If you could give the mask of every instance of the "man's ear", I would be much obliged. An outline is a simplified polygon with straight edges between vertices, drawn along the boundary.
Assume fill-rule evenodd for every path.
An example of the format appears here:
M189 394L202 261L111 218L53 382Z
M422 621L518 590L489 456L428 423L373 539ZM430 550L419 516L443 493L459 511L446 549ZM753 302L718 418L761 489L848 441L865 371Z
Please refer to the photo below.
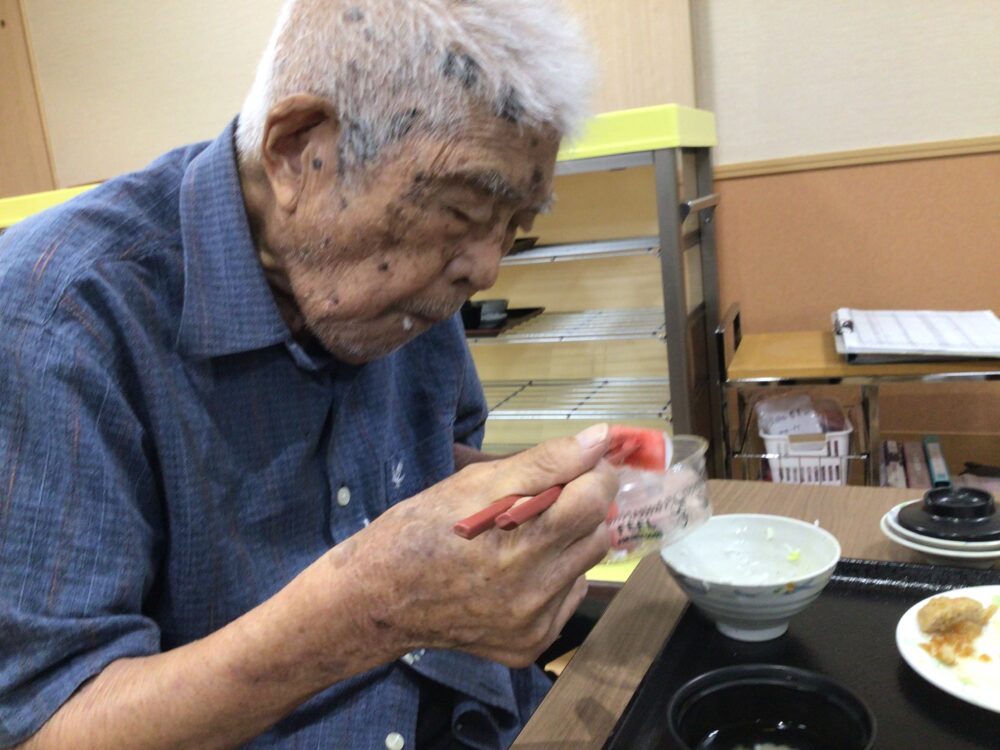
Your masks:
M296 94L281 100L269 111L265 126L262 148L262 162L279 208L294 214L303 191L316 167L327 163L335 169L336 148L340 133L339 119L332 105L324 98L308 94Z

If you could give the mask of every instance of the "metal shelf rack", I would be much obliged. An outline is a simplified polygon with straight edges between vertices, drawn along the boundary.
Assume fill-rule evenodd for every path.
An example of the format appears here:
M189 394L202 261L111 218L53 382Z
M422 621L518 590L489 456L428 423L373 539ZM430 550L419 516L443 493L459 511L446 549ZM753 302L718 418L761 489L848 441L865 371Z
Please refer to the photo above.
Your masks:
M654 256L659 254L659 239L655 237L638 237L625 239L597 241L557 245L545 245L532 248L506 257L501 265L508 266L581 260L593 260L607 258L649 255Z
M669 420L671 412L669 380L665 378L606 378L602 379L560 380L491 381L483 382L491 419L506 420L564 420L568 419L625 421L632 420Z
M583 341L610 341L644 339L665 340L665 323L663 310L656 308L642 308L640 309L600 310L560 313L547 313L514 326L510 329L494 337L469 337L469 343L475 345L504 344L552 343Z

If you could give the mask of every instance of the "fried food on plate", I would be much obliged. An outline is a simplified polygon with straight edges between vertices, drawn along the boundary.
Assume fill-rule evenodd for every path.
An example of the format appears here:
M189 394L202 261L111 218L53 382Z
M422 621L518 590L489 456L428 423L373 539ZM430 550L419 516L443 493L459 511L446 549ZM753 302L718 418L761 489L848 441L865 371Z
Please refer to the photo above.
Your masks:
M917 620L921 630L932 635L930 642L921 645L926 651L943 663L950 666L956 664L958 659L975 656L972 644L998 608L995 604L987 607L969 597L935 597L917 612Z

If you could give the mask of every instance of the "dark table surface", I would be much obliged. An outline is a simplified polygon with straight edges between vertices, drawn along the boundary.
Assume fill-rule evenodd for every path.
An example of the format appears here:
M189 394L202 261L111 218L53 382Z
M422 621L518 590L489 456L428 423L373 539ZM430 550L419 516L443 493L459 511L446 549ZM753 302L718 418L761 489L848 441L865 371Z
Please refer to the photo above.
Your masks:
M639 565L554 685L551 691L512 747L516 750L579 750L604 746L642 679L682 616L688 602L657 556L650 556ZM713 480L708 485L714 513L766 513L795 517L812 522L817 520L840 540L844 558L925 562L918 554L888 541L879 530L880 517L897 503L920 496L912 490L859 487L827 487Z

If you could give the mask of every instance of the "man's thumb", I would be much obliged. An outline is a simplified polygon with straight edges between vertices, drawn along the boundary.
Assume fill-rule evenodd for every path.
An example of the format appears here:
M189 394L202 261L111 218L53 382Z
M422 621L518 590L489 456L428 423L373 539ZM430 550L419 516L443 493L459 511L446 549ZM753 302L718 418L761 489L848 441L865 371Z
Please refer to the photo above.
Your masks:
M584 450L588 457L592 454L595 456L594 463L605 453L608 447L609 427L608 423L601 423L589 427L577 434L574 438L580 447Z
M574 437L548 440L513 457L517 464L516 480L519 485L513 492L536 493L556 484L566 484L594 467L609 448L609 425L601 423L587 428Z

